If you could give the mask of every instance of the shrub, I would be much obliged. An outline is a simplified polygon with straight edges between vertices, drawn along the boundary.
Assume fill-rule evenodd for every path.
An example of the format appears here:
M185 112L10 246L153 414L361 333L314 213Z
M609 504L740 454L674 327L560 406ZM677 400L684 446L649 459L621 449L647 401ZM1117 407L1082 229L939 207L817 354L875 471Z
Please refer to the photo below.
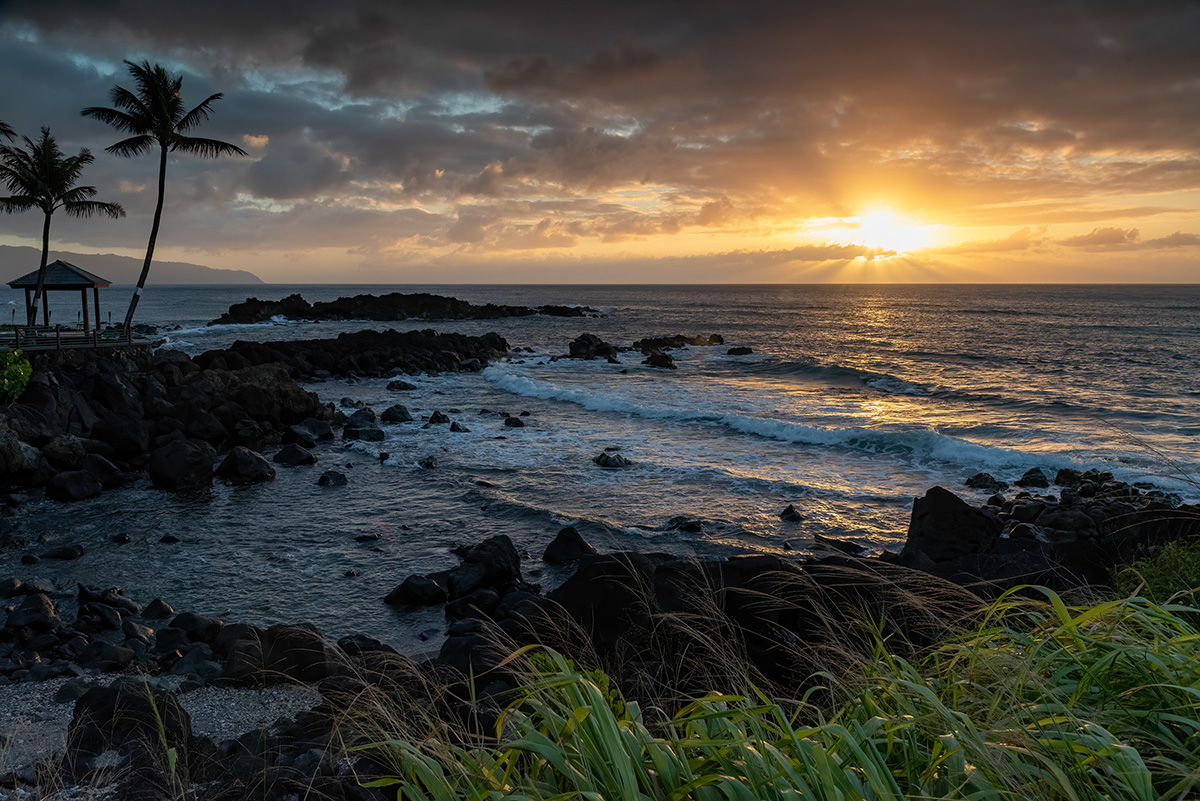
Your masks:
M1173 541L1154 549L1145 557L1120 570L1115 576L1116 589L1123 595L1131 595L1137 592L1148 599L1157 603L1165 603L1176 595L1200 589L1200 539L1188 538Z
M0 354L0 399L11 401L15 400L21 396L25 389L32 371L32 365L22 354L21 350L14 350Z

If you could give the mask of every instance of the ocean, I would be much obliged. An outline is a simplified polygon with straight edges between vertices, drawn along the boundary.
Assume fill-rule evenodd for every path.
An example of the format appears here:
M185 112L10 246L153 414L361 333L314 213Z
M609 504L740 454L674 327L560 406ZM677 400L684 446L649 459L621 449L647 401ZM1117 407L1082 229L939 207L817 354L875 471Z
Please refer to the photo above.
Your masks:
M39 500L21 511L17 525L35 542L84 545L87 553L75 562L19 565L19 553L0 554L0 573L123 587L128 595L257 623L312 621L329 636L366 632L411 653L437 647L441 612L400 612L380 600L403 577L454 565L450 547L507 533L525 555L526 577L550 589L566 575L540 562L540 553L561 526L574 525L599 548L669 551L709 557L758 552L814 553L816 533L854 541L875 552L903 545L912 498L939 484L977 503L987 495L962 486L966 477L983 470L1010 482L1032 467L1106 468L1125 481L1148 481L1193 501L1200 499L1200 286L289 286L151 287L139 307L139 321L161 326L162 346L197 354L235 341L331 337L343 331L389 327L374 321L205 326L247 295L272 300L298 291L311 302L366 292L426 291L480 303L589 305L600 318L528 317L481 321L409 321L391 326L478 334L495 330L518 351L480 373L416 377L416 391L390 392L387 378L307 384L324 401L363 400L378 410L402 402L419 418L439 409L470 430L461 434L417 423L386 425L385 443L322 444L316 467L282 468L270 484L176 495L151 489L147 481L73 505ZM720 334L725 344L674 351L679 370L644 367L640 352L623 353L620 364L555 358L585 331L622 346L646 336ZM635 464L623 470L602 470L591 458L612 447ZM334 466L351 476L344 489L317 488L316 476ZM119 318L127 294L117 286L101 302ZM526 428L506 428L499 412L525 413ZM799 522L782 521L778 513L790 503L805 517ZM131 544L113 545L111 535L128 532ZM425 470L417 462L432 454L439 467ZM751 355L728 355L735 346L750 347ZM167 533L181 540L172 546L158 542Z

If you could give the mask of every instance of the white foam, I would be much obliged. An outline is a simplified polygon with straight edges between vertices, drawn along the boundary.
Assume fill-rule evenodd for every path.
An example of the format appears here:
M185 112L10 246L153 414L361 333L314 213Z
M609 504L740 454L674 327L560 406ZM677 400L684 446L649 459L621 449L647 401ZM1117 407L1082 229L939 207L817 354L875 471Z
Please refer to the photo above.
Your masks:
M657 405L626 395L575 386L566 386L514 374L504 368L492 367L484 371L484 377L496 387L519 395L574 403L592 411L625 413L645 418L724 426L740 432L798 444L846 448L873 453L907 456L917 462L932 460L966 466L971 469L1015 469L1036 464L1049 467L1077 466L1073 459L1059 454L1030 454L1018 450L976 443L929 429L887 430L862 427L822 427L794 421L697 408Z

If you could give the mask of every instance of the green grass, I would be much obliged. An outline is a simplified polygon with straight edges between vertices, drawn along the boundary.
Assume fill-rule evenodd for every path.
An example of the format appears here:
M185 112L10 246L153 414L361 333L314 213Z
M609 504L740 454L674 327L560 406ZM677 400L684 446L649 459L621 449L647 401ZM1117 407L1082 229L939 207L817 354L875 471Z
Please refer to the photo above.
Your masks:
M499 718L493 738L471 741L436 732L421 740L397 737L380 744L391 754L395 775L371 783L407 799L652 800L812 799L823 801L866 799L1186 799L1200 791L1200 639L1189 608L1161 606L1139 597L1073 609L1045 590L1043 601L1007 596L994 603L984 621L912 661L892 656L880 645L874 659L850 675L822 677L824 688L799 699L769 698L762 694L709 694L674 710L643 709L635 702L618 702L589 675L555 652L517 653L528 669L521 692Z

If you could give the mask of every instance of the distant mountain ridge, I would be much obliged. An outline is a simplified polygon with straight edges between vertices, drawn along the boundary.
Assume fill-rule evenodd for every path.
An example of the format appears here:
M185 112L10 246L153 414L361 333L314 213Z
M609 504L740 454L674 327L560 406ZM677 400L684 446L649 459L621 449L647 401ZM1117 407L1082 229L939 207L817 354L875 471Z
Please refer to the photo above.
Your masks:
M152 264L148 284L263 284L262 280L250 271L213 268L184 262L156 261ZM135 284L143 263L143 259L112 254L83 254L50 250L49 261L61 259L102 277L114 284ZM0 246L0 281L6 283L38 268L41 252L38 248L19 246Z

